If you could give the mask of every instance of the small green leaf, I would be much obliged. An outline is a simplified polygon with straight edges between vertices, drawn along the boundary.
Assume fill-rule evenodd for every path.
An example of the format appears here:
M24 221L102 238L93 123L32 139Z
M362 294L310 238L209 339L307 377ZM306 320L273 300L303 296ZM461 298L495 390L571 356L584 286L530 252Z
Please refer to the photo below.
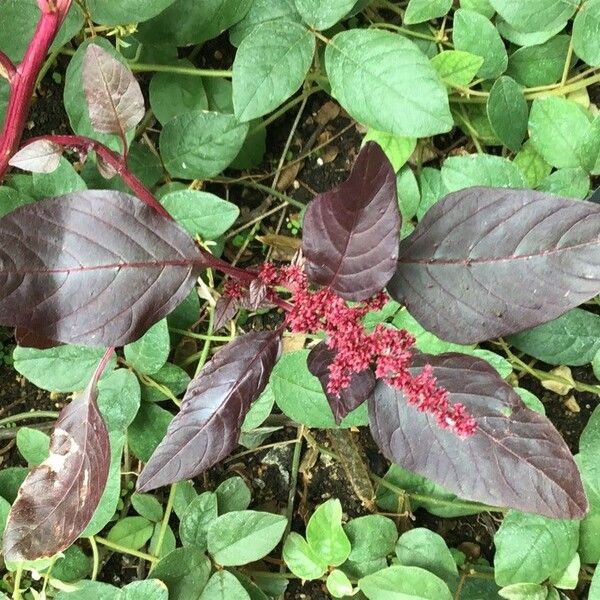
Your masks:
M578 151L580 145L590 130L590 118L584 109L579 105L564 98L552 97L535 99L530 112L529 129L532 143L541 156L550 164L558 168L572 168L580 166Z
M591 584L589 592L588 600L600 600L600 569L596 569L592 578Z
M512 26L523 32L533 32L551 29L558 23L565 23L576 12L579 0L564 0L550 3L546 0L489 0L497 12Z
M446 15L449 11L452 5L452 0L409 0L404 17L404 24L411 25L428 21Z
M421 200L419 187L413 170L407 165L400 170L397 176L396 181L399 208L404 222L407 222L414 217L418 209Z
M127 361L133 368L142 373L150 375L157 372L167 361L170 350L170 341L168 327L166 318L161 320L148 329L144 335L138 340L125 346L124 351L125 357Z
M271 385L267 384L266 388L261 394L258 399L254 401L242 424L242 432L248 432L261 426L268 416L270 415L274 405L275 399Z
M0 189L0 216L4 216L19 207L34 202L33 198L19 191L3 185Z
M443 538L439 535L425 528L416 528L401 535L395 549L397 557L402 565L422 568L436 575L449 585L455 583L458 578L458 571L454 559Z
M263 23L271 21L287 21L300 22L301 18L297 11L293 0L254 0L248 12L245 17L229 30L229 35L232 45L238 47L245 38L258 26Z
M447 85L459 87L466 87L471 83L483 65L484 59L480 56L467 52L459 50L445 50L433 57L431 62L440 77Z
M339 499L331 499L318 506L309 520L306 530L306 538L310 547L319 558L328 565L338 566L347 560L351 552L350 542L342 526L342 507Z
M451 192L475 186L518 188L526 187L525 179L520 169L513 163L507 159L499 156L483 154L475 154L447 158L441 170L442 180L447 190Z
M363 144L369 141L374 141L379 144L392 164L395 172L398 172L402 166L406 163L416 148L416 138L411 138L391 135L385 132L369 129L363 140Z
M518 583L502 588L498 593L502 598L506 598L508 600L547 600L548 592L548 588L537 584L523 583Z
M577 168L559 169L539 182L537 189L546 192L562 197L577 199L585 199L589 193L590 187L590 180L587 174L583 169L576 167Z
M11 506L9 502L0 495L0 541L3 535L10 510Z
M312 28L318 30L328 29L333 26L349 13L356 3L356 0L294 0L296 9L306 23Z
M122 0L118 2L111 0L87 0L87 8L93 21L99 24L112 26L117 25L124 25L130 23L134 17L136 22L141 22L149 19L157 15L168 6L174 2L174 0Z
M21 467L7 467L0 470L0 496L12 504L16 498L20 487L29 471L27 468Z
M161 198L161 203L179 224L192 236L200 235L204 239L213 240L224 234L233 224L239 216L239 207L213 194L206 192L186 189L169 193Z
M128 430L128 440L131 451L137 458L144 462L148 462L155 449L165 436L168 426L173 418L172 414L154 403L142 403L140 409Z
M169 596L167 586L161 581L157 579L148 579L144 581L137 581L130 583L123 588L119 600L168 600Z
M496 583L505 586L516 583L541 583L549 577L558 573L562 573L571 561L577 550L579 535L579 521L551 519L536 515L522 513L509 510L494 538L496 550L494 561Z
M377 130L400 136L423 137L449 131L452 125L446 90L427 58L415 44L403 36L379 30L355 29L338 33L327 46L325 53L325 64L333 95L356 120Z
M582 5L575 18L573 25L573 31L572 35L574 51L583 61L592 66L596 66L600 65L600 48L598 44L598 38L600 31L600 0L589 0Z
M523 388L517 387L513 389L520 397L523 402L528 408L537 412L545 416L545 408L543 403L534 394Z
M193 547L183 547L174 550L159 561L151 571L150 576L165 583L169 593L169 600L197 600L209 580L211 565L207 557L200 551Z
M511 78L507 76L502 76L494 83L487 101L487 112L490 123L495 133L505 146L514 152L519 150L527 132L527 128L529 112L527 102L520 86Z
M285 517L264 512L250 511L233 511L218 517L211 525L208 532L208 550L216 562L225 566L243 565L261 559L274 549L283 535L287 522Z
M202 111L193 111L176 116L165 124L161 132L159 141L161 154L166 168L172 176L189 180L216 176L232 162L242 147L248 132L248 124L238 122L233 115Z
M98 386L98 404L109 432L124 432L134 419L140 407L141 392L138 379L132 372L126 369L117 369L101 380Z
M200 596L200 600L252 600L242 585L232 573L222 570L213 574L206 585Z
M419 185L421 193L421 200L416 215L418 220L421 220L428 210L440 199L445 196L448 192L442 180L441 172L437 169L426 167L421 172L419 178Z
M528 187L534 188L546 177L552 172L552 166L547 163L537 151L531 141L527 140L521 148L514 158L513 163L519 167L525 177Z
M175 396L179 395L187 389L191 379L187 373L179 367L171 363L166 363L161 369L148 378L155 382L169 389L171 393ZM142 399L147 402L158 402L163 401L168 398L160 389L147 385L143 385L142 390Z
M234 511L242 511L247 509L251 501L251 492L249 488L241 477L236 476L228 479L221 483L215 491L218 505L218 511L219 515Z
M49 449L50 437L44 432L26 427L19 428L16 438L16 442L18 450L30 466L36 466L42 463L48 457Z
M283 558L290 571L303 580L312 580L320 578L327 571L327 565L317 553L311 548L303 537L293 531L287 536L283 549Z
M512 366L508 360L501 356L491 351L483 349L477 348L476 349L468 351L467 354L480 358L486 361L497 370L500 376L505 379L511 375L513 370Z
M452 596L446 584L436 576L418 567L400 566L392 566L359 580L359 588L369 600L452 600Z
M501 75L507 69L508 58L504 44L497 30L490 21L478 12L458 8L454 15L453 32L454 49L468 52L481 57L484 61L478 72L478 76L485 79L493 79Z
M162 519L163 512L162 506L155 496L148 494L135 492L131 497L131 502L134 509L141 516L149 520L149 521L158 522Z
M326 587L333 598L341 598L353 595L353 589L352 584L343 571L336 569L334 569L328 576L326 580Z
M176 549L177 541L174 533L171 527L168 524L165 530L164 537L162 537L162 543L158 554L158 542L161 536L162 523L156 523L152 537L148 545L148 552L154 556L158 555L161 559Z
M153 524L147 518L137 517L126 517L116 523L107 534L107 539L112 542L133 550L138 550L144 546L151 538L153 531Z
M195 547L204 552L207 547L207 535L209 528L216 519L218 515L217 506L217 496L211 492L204 492L192 500L181 517L179 531L180 538L184 546L190 545Z
M556 587L562 589L575 589L579 582L579 574L581 566L581 562L579 554L577 552L567 567L561 573L557 573L550 577L550 582Z
M59 557L53 565L51 571L51 577L67 583L74 583L90 575L92 570L92 560L83 552L79 546L74 545L63 551L63 556Z
M296 23L281 21L271 21L258 26L244 39L239 48L233 64L233 103L236 117L243 122L265 115L278 107L300 88L311 64L315 49L315 37L304 27Z
M460 0L460 8L466 9L478 12L490 20L494 16L495 10L491 4L489 0Z

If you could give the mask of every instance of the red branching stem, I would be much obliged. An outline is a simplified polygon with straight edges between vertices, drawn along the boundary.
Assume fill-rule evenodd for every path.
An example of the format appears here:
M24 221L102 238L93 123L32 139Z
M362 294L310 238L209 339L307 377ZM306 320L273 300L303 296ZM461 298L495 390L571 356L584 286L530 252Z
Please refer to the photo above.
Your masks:
M16 67L7 55L0 51L0 66L5 70L9 83L12 81L16 73Z
M111 358L115 351L114 347L108 347L99 362L92 377L91 384L92 386L96 386L98 382L106 368Z
M19 146L25 126L31 99L35 88L36 80L51 45L54 40L71 5L72 0L60 0L60 2L47 2L42 9L42 13L31 42L28 47L21 63L15 68L10 81L11 85L10 96L4 123L0 137L0 182L8 169L8 162Z

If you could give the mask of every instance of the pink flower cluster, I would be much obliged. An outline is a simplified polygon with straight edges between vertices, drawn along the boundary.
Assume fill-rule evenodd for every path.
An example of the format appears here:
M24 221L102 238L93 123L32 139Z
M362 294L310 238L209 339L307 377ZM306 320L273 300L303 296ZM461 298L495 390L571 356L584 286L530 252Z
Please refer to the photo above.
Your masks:
M287 316L287 324L293 332L309 333L326 332L328 346L337 351L336 358L329 367L330 373L327 392L336 396L349 385L353 374L373 367L377 378L384 380L387 384L403 391L409 404L414 406L420 411L432 414L441 428L448 429L463 437L471 435L476 431L476 422L461 403L451 405L447 391L437 386L431 367L427 366L415 377L409 371L415 339L408 331L389 328L379 323L371 333L365 330L361 320L368 312L382 309L388 298L383 291L369 299L351 306L329 288L310 290L306 274L297 266L277 268L271 263L264 263L258 277L267 285L280 285L290 290L292 307Z

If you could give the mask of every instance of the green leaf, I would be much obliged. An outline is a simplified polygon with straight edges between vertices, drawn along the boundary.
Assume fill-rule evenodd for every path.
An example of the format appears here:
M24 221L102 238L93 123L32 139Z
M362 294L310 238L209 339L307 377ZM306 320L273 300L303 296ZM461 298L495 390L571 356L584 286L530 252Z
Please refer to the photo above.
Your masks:
M525 583L518 583L502 588L498 593L502 598L506 598L508 600L546 600L548 596L548 588L537 584Z
M19 191L6 186L0 186L0 217L10 213L17 208L21 206L32 203L34 199Z
M372 128L399 136L424 137L448 131L452 128L452 118L449 111L447 93L435 70L416 45L402 36L383 31L354 29L337 34L325 50L325 64L333 95L356 120Z
M218 512L220 515L234 511L242 511L247 509L251 501L251 491L243 479L239 475L228 479L221 483L215 491L218 505Z
M407 137L397 136L384 132L373 129L369 129L363 140L363 144L369 141L374 141L381 147L392 164L395 172L398 172L402 166L406 163L416 148L416 139Z
M581 566L581 562L579 554L577 552L567 567L560 573L554 574L550 579L550 583L556 587L562 589L574 589L577 587L579 579L579 573Z
M169 596L167 586L161 581L157 579L150 579L143 581L137 581L130 583L123 588L119 600L168 600Z
M582 167L587 171L595 175L600 174L600 116L597 116L593 121L587 133L580 142L577 150Z
M580 166L580 159L578 153L578 149L590 129L590 119L585 110L579 105L564 98L552 97L547 97L534 100L530 113L529 126L531 141L541 156L550 164L558 168L572 168Z
M200 2L196 0L175 0L157 16L140 24L136 36L144 44L168 44L176 46L184 46L202 43L216 37L242 19L249 10L252 0L204 0Z
M201 78L177 73L160 72L154 74L150 82L149 91L150 105L158 121L163 125L176 116L191 111L208 109L208 102ZM179 61L176 66L194 67L192 63L188 61Z
M592 366L594 374L599 381L600 379L600 349L596 354L592 361Z
M139 409L141 396L140 386L136 376L130 371L126 369L117 369L101 380L98 386L99 393L97 402L109 432L118 431L124 433L126 429L134 419Z
M155 449L162 440L166 434L167 429L173 417L171 413L157 405L152 403L142 403L138 412L134 420L129 427L128 432L128 440L131 451L135 456L143 462L148 462Z
M494 83L487 101L487 112L490 123L495 133L505 146L514 152L518 151L527 133L527 128L529 112L527 102L520 86L511 78L507 76L502 76Z
M547 363L557 365L581 366L590 363L600 348L600 316L579 308L575 308L554 320L528 330L509 337L508 341L519 350Z
M495 23L497 28L502 37L515 45L525 47L539 45L543 44L558 34L565 28L567 23L565 21L559 22L550 29L545 29L540 31L528 32L523 32L515 28L499 16L496 16Z
M290 571L298 577L304 580L312 580L320 578L327 571L327 565L323 560L309 545L304 538L295 532L291 532L286 539L283 549L283 558Z
M128 344L124 347L124 351L125 357L130 366L142 373L150 375L156 373L167 361L170 350L170 340L167 322L166 318L159 321L147 330L141 338L132 343Z
M173 509L177 517L181 520L182 516L189 505L198 495L194 488L193 482L189 481L182 481L177 484L173 502Z
M93 581L83 581L78 583L75 590L67 592L60 591L57 595L55 600L88 600L91 596L96 600L122 600L120 590L114 586L104 583Z
M449 11L452 5L452 0L409 0L404 17L404 24L411 25L428 21L446 15Z
M278 107L301 87L312 61L316 44L314 36L303 26L297 23L282 21L270 21L255 28L241 43L233 64L233 103L236 117L243 122L265 115Z
M149 520L150 521L157 522L161 521L163 514L162 504L156 499L156 497L150 494L134 492L131 497L131 503L134 509L141 516Z
M36 466L42 463L49 455L49 449L50 437L44 432L26 427L23 427L18 430L16 438L16 444L19 451L30 466Z
M467 52L459 50L445 50L431 58L431 63L438 73L440 77L447 85L461 87L466 87L471 83L483 65L484 59L480 56Z
M114 2L114 0L87 0L87 8L93 21L100 24L109 26L129 24L133 21L140 22L150 19L158 14L175 1L173 0L122 0L118 2Z
M515 28L524 32L533 32L551 29L559 23L565 23L575 13L579 0L562 0L550 3L546 0L489 0L497 12L510 24Z
M216 519L218 515L217 506L217 496L211 492L204 492L192 500L185 510L180 521L179 534L181 541L184 546L193 546L204 552L207 547L207 535L209 528Z
M572 36L574 52L585 62L592 66L596 66L600 65L600 48L598 44L598 38L600 34L600 0L587 0L581 7L574 20Z
M421 193L421 200L416 215L420 221L430 208L440 199L445 196L448 192L442 180L441 172L437 169L426 167L421 172L419 178L419 185Z
M328 29L337 23L347 15L356 3L356 0L294 0L296 9L306 23L312 28L318 30Z
M252 600L242 585L232 573L223 570L215 572L206 585L200 597L201 600Z
M497 30L490 21L478 12L458 8L454 15L453 30L453 38L455 49L465 51L481 57L484 61L478 72L478 76L485 79L493 79L501 75L507 69L508 58L504 44Z
M466 353L472 356L475 356L486 361L497 370L500 376L505 379L511 375L513 370L512 366L508 360L501 356L491 351L483 349L477 348L466 352Z
M585 199L589 193L590 187L590 180L586 172L580 168L569 168L567 169L560 169L545 178L538 184L537 189L543 191L554 194L558 196L576 199Z
M18 63L22 58L33 35L40 16L40 10L36 0L3 0L0 4L0 48L13 62ZM82 28L84 21L81 10L75 4L69 11L66 18L51 47L52 50L62 47Z
M368 575L386 567L388 555L393 554L398 536L396 526L392 520L381 515L369 515L350 520L343 528L351 544L351 552L347 560L342 564L341 569L351 577L358 578Z
M49 391L64 392L70 392L84 389L87 385L105 351L103 348L94 348L72 345L63 345L58 347L42 350L32 348L16 347L13 353L14 366L17 371L38 387ZM113 358L108 368L108 372L115 366L115 359Z
M509 58L507 73L519 83L527 87L533 87L549 85L561 80L567 56L570 39L566 34L553 37L543 44L517 49Z
M283 354L273 370L270 381L276 403L283 413L296 422L314 428L336 428L337 426L319 380L310 373L306 365L309 350L301 350ZM342 428L368 424L368 419L366 402L344 418L340 424Z
M211 563L203 553L192 547L182 547L173 551L160 560L151 571L150 576L160 580L166 584L169 594L169 600L198 600L209 578L211 570Z
M317 507L313 514L310 518L306 530L306 538L310 547L319 558L328 565L338 566L347 560L351 551L350 542L342 526L342 507L339 499L331 499Z
M579 538L579 521L550 519L537 515L523 513L509 510L494 538L496 553L494 558L495 578L498 584L504 586L517 583L541 583L554 574L561 573L570 563L577 550Z
M74 583L90 575L92 568L92 562L88 556L77 545L73 545L63 552L63 556L59 557L53 565L51 571L51 577L67 583Z
M551 173L552 168L537 151L531 141L527 140L513 159L513 163L517 165L525 177L528 187L534 188L546 177Z
M107 534L107 539L112 542L133 550L138 550L144 546L151 538L153 531L153 526L152 522L142 517L137 516L133 517L126 517L116 523Z
M160 150L166 168L172 176L187 179L200 179L216 176L230 164L241 149L248 132L248 124L238 122L233 115L202 111L192 111L175 117L165 124L160 134Z
M245 38L259 25L266 22L283 20L287 21L300 22L301 18L297 11L293 0L254 0L246 16L229 30L230 41L234 46L238 47Z
M352 584L343 571L337 569L333 569L328 576L326 580L326 587L333 598L343 598L347 596L351 596L353 592Z
M167 525L160 549L159 554L157 551L159 538L161 537L161 523L156 523L152 537L148 545L148 552L154 556L158 555L161 559L176 549L177 541L174 533L171 527Z
M171 363L166 363L160 370L152 375L149 379L169 389L175 397L186 390L191 380L188 374L181 368ZM151 386L143 385L142 390L142 399L147 402L160 402L169 398L159 389Z
M58 168L51 173L33 173L31 177L32 187L32 196L36 199L48 198L88 189L84 181L69 162L63 157L60 161Z
M392 566L370 575L359 580L359 588L369 600L452 600L452 596L446 584L436 576L418 567L400 566Z
M600 569L597 569L593 575L589 592L588 600L600 600Z
M11 506L9 502L0 495L0 541L3 535L10 510Z
M16 498L19 489L29 471L27 468L19 467L7 467L0 470L0 496L12 504Z
M396 554L401 564L407 566L419 567L433 573L449 585L456 582L458 578L458 571L454 559L443 538L439 535L425 528L419 527L405 533L400 536L395 548Z
M213 240L224 234L233 224L239 216L239 207L213 194L206 192L187 189L168 193L161 199L161 203L181 226L192 236L200 235L204 239Z
M518 188L526 188L526 182L519 167L507 159L499 156L483 154L474 154L452 157L448 158L444 163L441 171L443 183L448 191L452 192L475 186Z
M491 4L489 0L460 0L460 8L471 10L477 12L490 19L494 16L495 10Z
M263 423L270 414L274 405L275 399L271 385L267 384L266 388L261 394L258 399L254 401L242 424L242 432L248 432L262 425Z
M543 403L534 394L523 388L517 387L513 389L520 397L523 402L528 408L537 412L545 416L545 408Z
M414 217L418 209L420 202L420 192L416 177L410 167L407 165L400 170L397 176L396 181L399 208L404 222L407 222Z
M274 549L281 539L287 524L285 517L264 512L250 511L233 511L218 517L212 524L208 532L208 550L216 562L225 566L243 565L261 559Z

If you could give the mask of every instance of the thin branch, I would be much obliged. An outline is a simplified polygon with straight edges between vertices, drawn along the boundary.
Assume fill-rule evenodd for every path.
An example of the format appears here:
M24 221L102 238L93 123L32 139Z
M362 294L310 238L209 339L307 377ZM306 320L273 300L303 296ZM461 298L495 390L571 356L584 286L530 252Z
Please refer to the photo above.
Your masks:
M7 55L0 50L0 67L5 71L6 77L10 83L13 79L16 73L16 67Z

